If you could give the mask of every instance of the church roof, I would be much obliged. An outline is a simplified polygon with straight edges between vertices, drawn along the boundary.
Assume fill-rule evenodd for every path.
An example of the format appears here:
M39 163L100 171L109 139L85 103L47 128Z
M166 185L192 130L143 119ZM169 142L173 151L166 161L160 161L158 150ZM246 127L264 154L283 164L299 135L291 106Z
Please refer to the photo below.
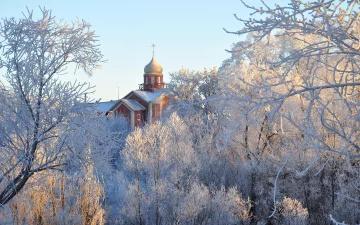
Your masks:
M137 90L131 92L126 96L124 98L130 97L132 93L134 94L143 100L148 103L153 102L159 99L165 93L167 89L159 89L158 91L152 92Z
M151 61L144 67L144 73L147 74L162 74L163 70L162 66L158 63L154 57L153 57Z
M111 101L103 102L99 102L91 103L95 108L98 113L102 113L106 114L105 113L110 111L113 106L119 101L117 100L113 100Z
M135 100L131 99L121 99L120 102L124 103L127 107L133 111L145 110L145 106L144 108L140 103Z

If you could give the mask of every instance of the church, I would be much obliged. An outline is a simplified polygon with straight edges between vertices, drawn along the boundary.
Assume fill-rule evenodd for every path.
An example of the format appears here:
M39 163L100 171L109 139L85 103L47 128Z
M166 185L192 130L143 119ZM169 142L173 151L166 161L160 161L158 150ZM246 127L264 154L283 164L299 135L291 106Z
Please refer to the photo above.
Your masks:
M110 116L123 116L129 121L129 126L132 130L136 127L141 126L146 123L151 123L162 118L165 107L169 98L166 93L167 93L166 85L163 80L163 68L156 60L153 53L153 56L151 60L144 68L143 83L139 84L139 89L130 92L123 98L115 101L101 102L93 103L96 108L99 115Z

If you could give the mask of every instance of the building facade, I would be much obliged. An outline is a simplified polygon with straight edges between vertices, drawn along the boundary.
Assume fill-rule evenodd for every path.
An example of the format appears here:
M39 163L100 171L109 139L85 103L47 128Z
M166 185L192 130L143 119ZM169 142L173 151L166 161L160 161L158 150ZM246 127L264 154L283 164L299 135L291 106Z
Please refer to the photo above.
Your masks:
M129 122L130 129L133 129L146 123L153 122L162 118L164 110L169 99L166 93L167 93L166 85L163 79L163 67L157 62L153 56L152 60L144 67L143 83L139 84L139 89L130 92L123 98L117 101L101 102L95 103L99 114L117 116L124 116Z

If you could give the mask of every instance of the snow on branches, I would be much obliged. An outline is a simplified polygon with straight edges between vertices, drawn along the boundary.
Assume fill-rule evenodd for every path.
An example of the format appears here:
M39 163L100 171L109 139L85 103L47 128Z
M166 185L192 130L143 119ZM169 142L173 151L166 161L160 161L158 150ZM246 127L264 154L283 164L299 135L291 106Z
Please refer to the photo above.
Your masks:
M48 9L41 9L41 14L38 19L31 10L24 13L22 19L8 18L3 19L0 24L0 68L4 70L5 85L1 86L0 99L1 103L0 110L0 206L5 204L13 198L25 185L32 176L47 170L62 170L69 156L74 152L71 147L73 143L71 137L75 132L78 136L82 132L82 138L75 141L87 143L81 147L88 148L90 143L99 143L89 141L90 133L82 130L88 124L83 115L90 114L84 110L83 97L86 92L92 91L88 84L64 82L59 80L59 75L64 73L69 65L73 64L77 68L84 70L88 75L93 75L93 70L98 67L103 58L94 32L90 29L90 25L84 21L79 20L69 24L55 18ZM82 154L84 159L90 155ZM85 150L81 153L89 152Z

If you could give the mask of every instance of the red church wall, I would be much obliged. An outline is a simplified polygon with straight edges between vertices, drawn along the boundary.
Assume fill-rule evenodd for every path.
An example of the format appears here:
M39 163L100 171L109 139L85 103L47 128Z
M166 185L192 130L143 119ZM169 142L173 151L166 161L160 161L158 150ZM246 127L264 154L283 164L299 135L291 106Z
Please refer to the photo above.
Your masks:
M163 79L163 75L150 74L146 74L145 76L144 74L144 90L148 90L150 91L152 89L159 89L164 88ZM153 85L151 82L151 77L153 77L155 78L155 82Z
M155 76L155 81L154 88L159 89L164 88L164 85L162 84L163 82L163 77L162 75L160 76Z
M115 116L123 116L128 120L129 126L130 124L130 115L131 111L124 105L120 105L115 111Z
M145 110L141 111L140 111L142 115L141 116L142 120L140 124L141 124L147 121L148 104L149 103L147 103L143 100L134 94L132 95L127 99L132 99L138 101L141 105L145 107ZM138 121L135 121L135 125L136 127L137 122ZM135 120L136 120L136 117L138 116L135 116Z
M145 121L146 115L144 110L140 110L138 111L134 111L134 125L135 127L142 126L142 125ZM129 125L130 123L131 115L131 111L124 105L120 105L116 110L116 115L121 115L125 117L129 120Z
M127 118L130 118L130 114L131 112L125 105L121 105L116 109L115 114L116 115L122 115Z
M152 122L153 122L159 119L160 117L160 104L152 104Z
M156 107L156 117L154 118L159 119L160 117L160 104L157 104Z
M146 122L147 120L147 115L148 117L147 111L142 111L142 118L143 120L141 121Z
M143 112L145 111L135 111L134 114L134 123L135 127L141 126L144 122L146 120L143 120L147 117L144 117L144 113Z

